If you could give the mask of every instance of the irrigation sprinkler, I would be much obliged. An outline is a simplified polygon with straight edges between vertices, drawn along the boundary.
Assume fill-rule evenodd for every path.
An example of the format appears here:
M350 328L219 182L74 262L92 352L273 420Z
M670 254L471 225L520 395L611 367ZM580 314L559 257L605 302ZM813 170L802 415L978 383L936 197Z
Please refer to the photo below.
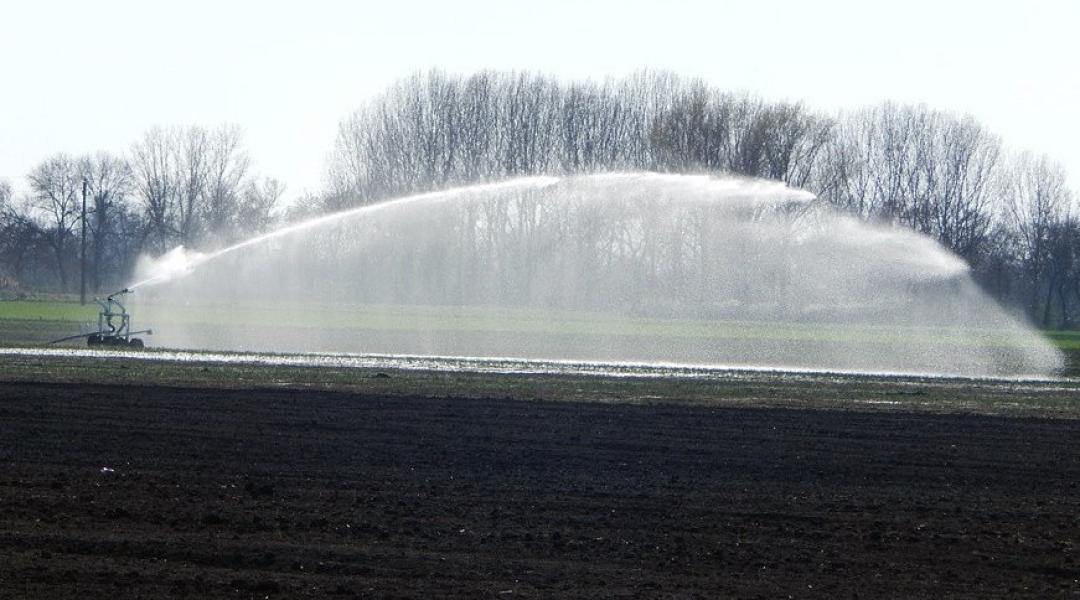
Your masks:
M86 338L88 346L128 347L138 349L144 348L144 343L142 339L134 336L142 334L153 335L152 329L136 331L131 331L131 315L118 298L133 292L129 287L107 296L104 300L96 297L94 301L102 307L98 317L97 331L89 333L80 334L51 341L50 344L82 338Z

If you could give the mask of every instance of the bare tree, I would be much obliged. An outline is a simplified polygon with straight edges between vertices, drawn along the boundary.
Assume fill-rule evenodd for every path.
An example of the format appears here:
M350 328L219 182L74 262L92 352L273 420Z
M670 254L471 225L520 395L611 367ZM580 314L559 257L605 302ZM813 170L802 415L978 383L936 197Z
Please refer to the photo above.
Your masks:
M938 186L935 191L930 212L932 221L927 229L944 245L972 262L985 251L996 211L994 182L1002 146L997 137L989 134L971 117L947 119L934 142L939 148L940 159L934 162Z
M35 167L28 176L33 206L44 221L48 242L54 254L56 270L62 289L67 289L69 270L69 243L73 236L73 229L79 221L79 214L82 180L78 162L63 153L52 156Z
M836 205L868 219L887 220L905 225L934 237L951 250L970 260L977 259L988 242L995 213L996 179L1001 148L999 140L969 117L960 117L919 106L885 105L843 116L834 133L822 146L820 163L806 180L806 185Z
M173 133L160 128L155 128L146 132L141 140L133 144L130 163L136 192L146 218L146 246L151 252L162 253L175 241L176 229L174 219L178 211L175 200L180 184L177 178L177 168L178 160Z
M207 235L228 240L234 238L237 231L245 228L238 222L244 218L240 213L244 208L242 195L247 191L244 185L249 169L250 161L243 147L243 134L239 127L224 125L209 133L205 149L207 155L204 162L205 168L203 191L204 195L201 202L201 226Z
M17 206L11 186L6 182L0 182L0 289L15 289L24 284L46 284L44 276L51 268L52 261L42 260L48 256L50 250L40 225L27 215L27 211Z
M237 209L235 226L238 233L248 235L262 233L269 229L274 220L273 212L279 203L285 192L285 185L278 180L273 178L249 181L243 191Z
M1072 328L1074 307L1073 298L1080 300L1080 220L1074 215L1069 214L1054 223L1050 230L1047 268L1048 276L1047 289L1048 297L1044 308L1043 323L1048 325L1051 317L1051 298L1056 299L1060 326L1064 329Z
M90 222L92 265L90 282L93 292L99 292L104 279L117 280L123 276L124 257L138 246L137 240L120 234L117 230L116 220L127 210L126 203L133 186L133 177L128 162L104 151L80 160L81 177L87 181L92 203L90 210Z
M167 130L151 129L133 149L131 162L138 195L145 211L147 222L148 246L155 251L162 251L171 244L181 244L193 247L234 238L237 215L251 162L243 145L243 133L237 126L224 125L213 130L197 127Z
M1001 185L1009 223L1019 243L1019 251L1029 285L1029 309L1034 313L1041 307L1041 322L1048 326L1050 321L1053 298L1062 282L1063 271L1059 269L1052 259L1055 235L1059 232L1061 224L1068 220L1072 201L1071 193L1066 186L1066 176L1063 168L1046 157L1024 153L1015 158Z
M195 126L177 131L173 141L177 160L176 167L177 195L174 203L176 210L175 228L179 242L186 246L194 246L204 233L202 223L207 184L210 143L208 132L201 127Z
M13 262L11 253L14 234L14 223L16 215L12 206L13 188L7 180L0 180L0 290L15 287L17 283L17 276L12 267Z

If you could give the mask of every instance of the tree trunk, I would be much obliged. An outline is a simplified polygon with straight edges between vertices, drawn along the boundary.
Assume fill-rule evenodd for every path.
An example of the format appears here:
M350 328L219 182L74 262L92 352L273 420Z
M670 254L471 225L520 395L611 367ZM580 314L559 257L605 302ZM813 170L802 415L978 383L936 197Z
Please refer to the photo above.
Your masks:
M1050 318L1053 295L1056 285L1056 277L1052 277L1048 283L1048 286L1043 311L1042 324L1044 328L1050 328Z

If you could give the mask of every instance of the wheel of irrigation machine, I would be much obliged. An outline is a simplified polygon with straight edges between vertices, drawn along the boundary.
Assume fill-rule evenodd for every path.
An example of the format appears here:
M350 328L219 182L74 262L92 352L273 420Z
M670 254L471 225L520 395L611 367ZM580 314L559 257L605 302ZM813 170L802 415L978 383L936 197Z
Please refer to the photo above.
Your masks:
M132 349L144 349L144 342L139 338L132 338L128 343Z
M87 346L96 346L102 344L102 338L100 334L95 334L87 336Z

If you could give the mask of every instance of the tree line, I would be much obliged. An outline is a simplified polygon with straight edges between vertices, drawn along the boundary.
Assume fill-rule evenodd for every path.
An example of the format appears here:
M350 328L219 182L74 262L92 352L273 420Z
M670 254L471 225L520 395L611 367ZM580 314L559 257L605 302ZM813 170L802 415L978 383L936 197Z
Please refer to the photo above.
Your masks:
M59 152L45 159L27 174L28 193L15 199L10 182L0 182L0 288L72 291L78 286L82 259L85 253L88 288L94 293L113 290L127 282L141 253L159 254L179 244L194 248L218 246L267 229L272 223L272 210L286 191L279 180L254 175L239 127L223 126L212 129L194 126L183 128L152 128L133 144L125 157L104 151L79 157Z
M668 73L640 73L621 80L564 82L544 75L514 72L483 72L463 77L435 71L406 78L342 121L329 167L329 187L322 200L325 208L334 209L476 181L532 174L569 174L613 170L725 173L774 179L814 192L823 201L866 220L896 224L927 234L971 263L976 280L999 301L1022 309L1042 325L1070 327L1080 312L1080 218L1062 166L1043 156L1010 152L999 138L972 118L924 107L886 103L859 111L825 114L792 102L770 102L751 95L727 93L698 80L687 80Z
M154 129L135 142L124 156L104 152L79 158L57 153L27 174L28 193L16 199L9 183L0 182L0 288L72 290L79 270L82 188L87 187L87 262L95 291L124 283L140 253L159 253L178 244L198 248L215 247L274 226L276 222L456 185L534 174L570 174L617 170L733 174L774 179L814 192L823 201L866 220L893 223L928 234L972 264L976 280L998 300L1021 309L1044 326L1070 326L1080 314L1080 218L1062 166L1046 157L1008 151L999 138L972 118L924 107L887 103L857 111L826 114L792 102L771 102L751 95L729 93L699 81L660 72L644 72L619 80L569 82L541 74L487 71L463 77L434 71L402 79L341 121L322 193L295 201L290 211L275 213L286 189L278 180L254 176L240 130L234 127Z

